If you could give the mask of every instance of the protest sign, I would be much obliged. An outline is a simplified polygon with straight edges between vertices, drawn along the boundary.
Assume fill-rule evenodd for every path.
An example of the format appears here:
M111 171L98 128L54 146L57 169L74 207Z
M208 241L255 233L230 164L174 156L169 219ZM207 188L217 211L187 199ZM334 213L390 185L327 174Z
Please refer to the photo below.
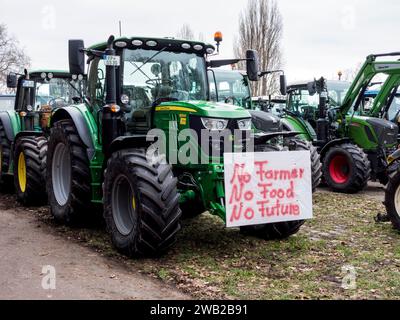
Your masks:
M239 153L228 153L224 154L225 177L226 209L226 219L227 227L234 227L290 221L311 219L313 215L312 208L312 185L310 151L294 151L290 152Z

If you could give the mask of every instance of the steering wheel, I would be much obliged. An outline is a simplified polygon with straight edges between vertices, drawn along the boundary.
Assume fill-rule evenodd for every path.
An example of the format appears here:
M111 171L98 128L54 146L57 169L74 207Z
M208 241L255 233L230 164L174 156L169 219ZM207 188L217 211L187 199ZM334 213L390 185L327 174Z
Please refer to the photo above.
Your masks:
M67 105L67 101L63 98L55 98L51 99L48 103L48 104L52 109L62 104L63 106Z
M152 103L152 107L155 107L161 104L161 103L173 101L179 101L179 99L171 97L162 97L157 99Z
M230 102L231 99L234 105L235 103L235 102L239 105L240 105L240 101L234 96L230 96L225 99L225 103L227 104L231 103Z

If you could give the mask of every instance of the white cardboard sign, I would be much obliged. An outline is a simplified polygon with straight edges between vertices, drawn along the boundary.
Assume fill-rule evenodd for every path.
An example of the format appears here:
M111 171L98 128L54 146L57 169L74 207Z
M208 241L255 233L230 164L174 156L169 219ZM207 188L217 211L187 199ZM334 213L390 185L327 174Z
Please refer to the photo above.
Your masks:
M226 206L226 219L227 227L234 227L300 220L312 219L313 215L312 206L312 185L310 151L292 151L287 152L241 153L228 153L224 154Z

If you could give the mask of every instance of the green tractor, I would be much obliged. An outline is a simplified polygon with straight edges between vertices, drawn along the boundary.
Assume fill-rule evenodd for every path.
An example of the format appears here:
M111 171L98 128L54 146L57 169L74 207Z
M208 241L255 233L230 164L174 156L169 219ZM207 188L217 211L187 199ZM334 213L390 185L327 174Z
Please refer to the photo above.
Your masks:
M334 191L348 193L355 193L363 189L369 180L377 180L384 184L388 182L387 158L397 147L398 126L378 115L391 104L393 92L397 90L394 79L399 79L400 61L377 61L377 58L398 55L395 53L388 54L370 55L362 67L353 83L346 89L346 84L337 90L331 90L324 79L289 89L288 102L287 108L283 111L286 124L289 129L303 132L303 138L313 142L319 149L323 163L324 180ZM362 110L366 92L371 84L378 76L388 76L388 83L375 100L374 106L367 114ZM314 104L318 99L318 107ZM333 98L331 91L335 92Z
M254 132L279 134L286 131L293 132L290 136L285 137L279 136L269 142L282 150L309 150L311 154L312 173L313 181L313 190L315 190L320 183L322 172L322 167L317 148L307 141L306 141L295 136L299 133L294 130L287 130L283 121L274 111L282 102L282 100L264 99L259 99L256 104L252 97L249 79L244 71L217 69L209 70L209 76L211 100L240 106L248 110L252 117L252 124ZM284 75L280 76L280 90L283 95L286 94L286 79ZM270 74L272 72L261 72L258 77L262 77L266 74Z
M65 223L74 223L93 214L90 210L91 204L103 204L104 218L114 246L121 252L132 257L158 254L165 251L175 242L182 215L198 214L207 211L226 220L225 202L223 152L220 139L210 135L204 144L197 140L190 145L205 162L187 161L182 160L182 147L187 143L176 137L184 131L214 133L227 128L245 133L251 133L251 116L248 111L240 107L210 101L207 69L239 62L239 59L208 61L206 57L214 52L214 47L200 42L184 41L168 38L149 38L139 37L114 39L110 37L108 42L85 48L82 40L69 40L70 73L76 75L85 73L84 54L88 56L89 67L87 85L87 95L84 102L57 110L52 116L47 163L47 189L51 211L56 220ZM290 222L244 227L243 232L269 239L285 238L297 232L304 221ZM246 57L249 79L257 80L258 59L256 51L249 50ZM154 150L148 147L161 140L160 132L166 136L167 150L176 151L171 153ZM265 135L256 139L256 150L265 149L266 143L272 137ZM233 143L235 150L243 150L244 138Z
M74 97L79 97L78 78L75 82L67 71L41 70L39 71L27 72L23 75L10 74L7 78L7 87L16 89L16 95L14 110L10 110L0 113L0 129L1 145L0 149L1 169L1 179L8 189L15 189L18 201L25 205L40 205L46 203L47 197L45 186L45 172L47 149L47 137L49 133L49 128L51 113L55 110L72 103Z

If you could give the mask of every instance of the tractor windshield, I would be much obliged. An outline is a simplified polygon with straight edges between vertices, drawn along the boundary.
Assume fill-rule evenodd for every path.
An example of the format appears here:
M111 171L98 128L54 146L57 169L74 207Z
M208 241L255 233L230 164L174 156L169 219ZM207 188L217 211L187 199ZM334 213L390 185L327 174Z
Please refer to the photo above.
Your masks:
M73 102L72 98L78 96L79 96L79 88L78 83L73 84L70 79L64 78L53 78L49 80L41 80L36 82L35 106L37 111L46 106L53 108L63 107L72 104Z
M302 87L292 91L289 97L289 110L293 112L297 112L301 114L308 112L312 109L318 110L319 100L319 94L310 95L308 89ZM346 82L332 81L328 81L327 84L328 88L329 102L330 106L337 107L341 105L350 87L350 83Z
M15 97L13 96L0 96L0 111L2 111L13 110L14 108Z
M202 56L191 53L137 49L133 50L127 48L124 53L123 78L123 93L128 95L132 109L148 108L155 104L167 101L207 100L208 93L205 60Z
M210 99L213 101L223 102L232 104L246 108L251 108L251 96L249 83L246 77L239 72L235 71L215 70L212 72L209 72L210 94ZM213 72L215 77L215 82L213 77Z

